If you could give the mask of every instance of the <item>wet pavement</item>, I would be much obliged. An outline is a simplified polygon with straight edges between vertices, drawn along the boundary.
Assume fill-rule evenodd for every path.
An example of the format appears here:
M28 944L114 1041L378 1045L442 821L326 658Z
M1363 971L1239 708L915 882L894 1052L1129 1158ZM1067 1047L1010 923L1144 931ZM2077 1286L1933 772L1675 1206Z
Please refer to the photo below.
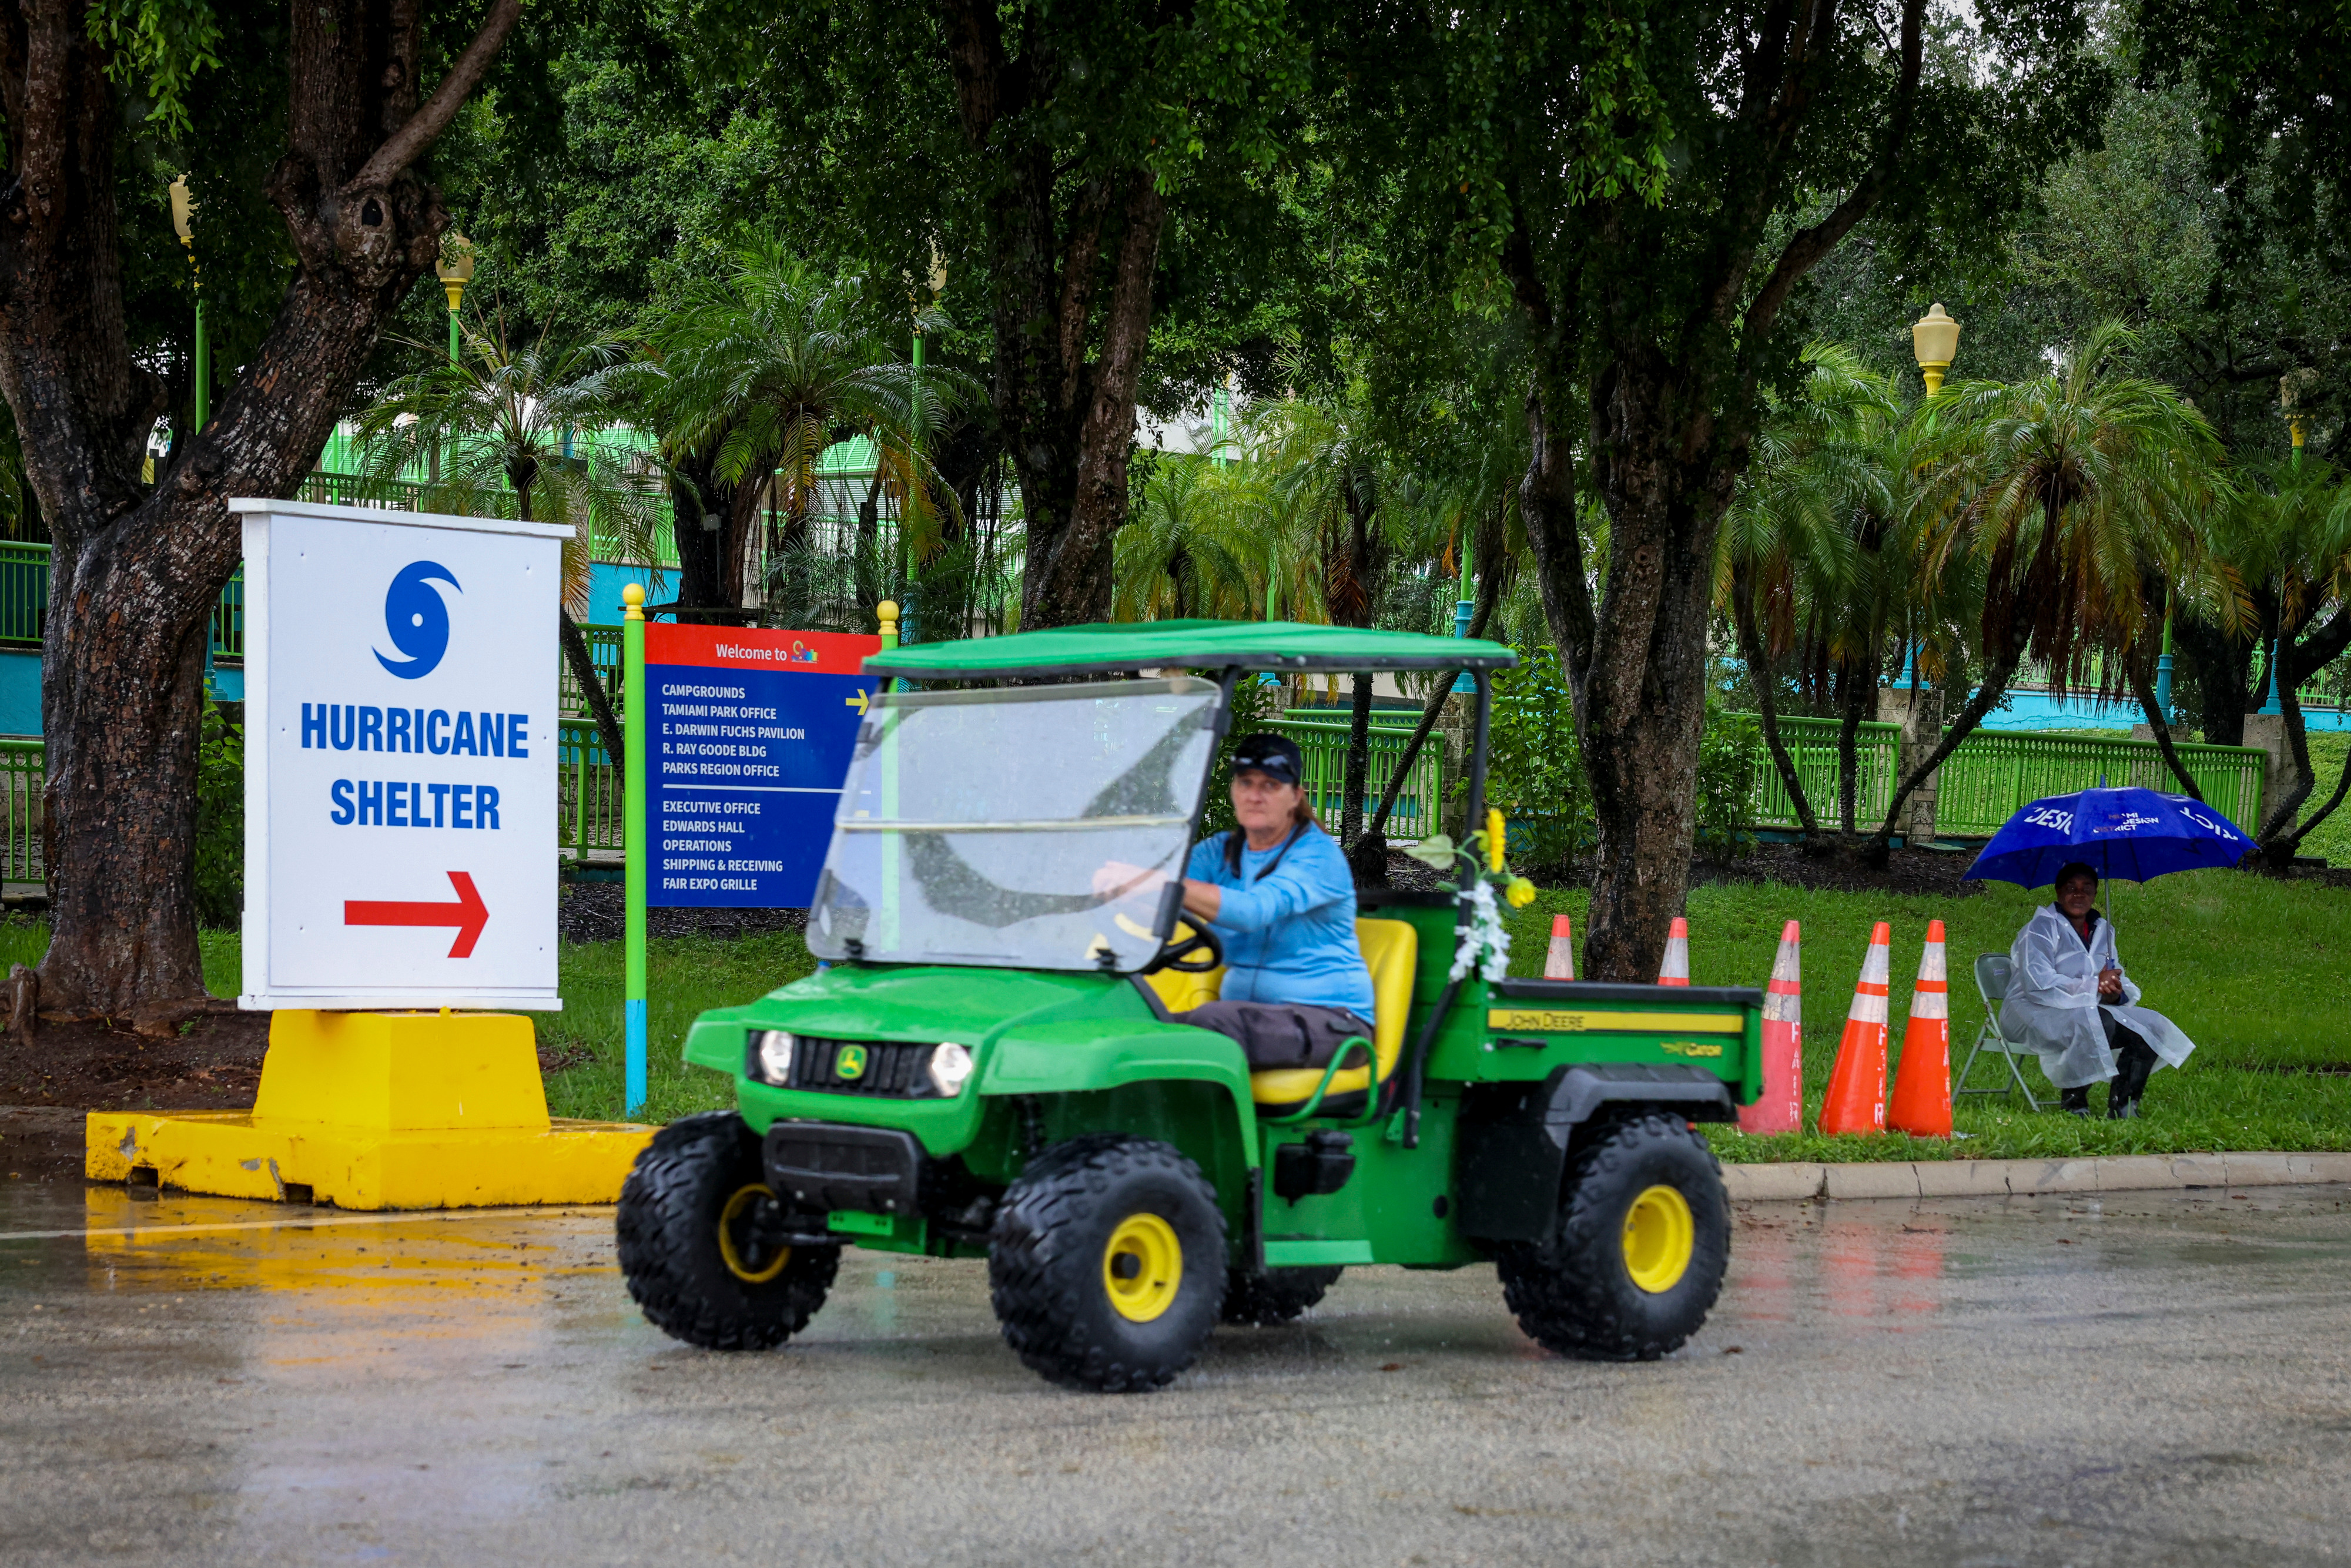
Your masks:
M1078 1396L1041 1385L999 1343L981 1266L849 1253L836 1294L802 1340L778 1354L726 1357L673 1344L634 1313L615 1273L606 1210L386 1218L51 1183L4 1182L0 1207L0 1563L1715 1563L1809 1564L2255 1564L2337 1562L2351 1548L2351 1196L2339 1188L1942 1203L1757 1206L1742 1213L1725 1301L1692 1346L1659 1365L1590 1365L1551 1358L1518 1333L1490 1271L1352 1270L1314 1314L1291 1328L1220 1331L1197 1371L1153 1396Z

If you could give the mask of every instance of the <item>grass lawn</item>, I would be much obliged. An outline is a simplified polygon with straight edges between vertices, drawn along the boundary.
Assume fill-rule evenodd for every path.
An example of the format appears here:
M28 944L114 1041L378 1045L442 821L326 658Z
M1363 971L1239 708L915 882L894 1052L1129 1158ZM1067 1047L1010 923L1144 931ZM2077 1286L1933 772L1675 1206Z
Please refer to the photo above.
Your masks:
M2351 732L2310 732L2307 739L2314 779L2311 797L2303 809L2305 817L2326 800L2342 775L2346 751L2351 751ZM2303 841L2300 853L2325 858L2333 866L2351 865L2351 800L2347 800Z
M2351 1149L2351 1027L2345 1019L2345 960L2351 956L2351 894L2210 870L2115 889L2113 910L2125 956L2149 1004L2176 1020L2199 1045L2185 1070L2157 1073L2141 1120L2116 1124L2027 1112L2021 1100L1968 1096L1956 1113L1960 1139L1749 1137L1717 1128L1711 1135L1726 1161L2012 1157L2231 1149ZM1909 988L1928 919L1946 921L1951 967L1951 1034L1955 1066L1983 1019L1970 967L1976 953L2005 950L2037 899L2005 884L1963 900L1802 891L1769 883L1695 888L1688 898L1694 983L1760 986L1768 976L1782 921L1798 918L1804 933L1806 1106L1816 1114L1872 924L1885 918L1894 925L1894 1046L1898 1052ZM678 1060L686 1026L704 1009L740 1002L812 971L813 962L797 933L735 939L655 939L650 946L650 1120L731 1104L731 1083ZM548 1076L549 1109L559 1116L613 1118L622 1113L622 955L620 943L562 946L563 1012L538 1016L541 1042L583 1052L583 1060ZM1581 891L1549 891L1511 917L1514 974L1539 975L1552 916L1564 911L1584 930L1587 896ZM240 974L236 932L203 934L207 982L217 995L235 995ZM47 927L21 919L0 925L0 964L37 961ZM1979 1062L1977 1082L1991 1084L1996 1061ZM2035 1066L2026 1066L2036 1093L2045 1086Z
M2028 1112L2021 1099L1969 1096L1959 1101L1954 1143L1899 1136L1825 1138L1813 1133L1761 1139L1714 1129L1714 1145L1725 1160L1847 1160L2045 1156L2230 1149L2351 1149L2351 1078L2309 1071L2328 1066L2351 1074L2351 1027L2344 1017L2346 957L2351 957L2351 894L2308 883L2281 883L2231 872L2202 871L2114 889L2113 914L2124 958L2149 1005L2174 1019L2199 1045L2185 1069L2156 1073L2140 1120L2115 1124ZM1977 953L2006 950L2039 897L2001 883L1981 896L1954 900L1797 890L1768 883L1695 888L1688 898L1694 984L1761 985L1768 977L1782 921L1799 919L1803 931L1806 1115L1819 1109L1873 922L1893 925L1893 1045L1897 1061L1909 989L1929 919L1945 921L1950 967L1951 1040L1955 1069L1984 1019L1970 966ZM1564 911L1583 929L1585 894L1549 891L1513 918L1513 973L1539 974L1552 916ZM1974 1082L1991 1084L1996 1061L1979 1061ZM2038 1095L2046 1086L2035 1065L2024 1069Z

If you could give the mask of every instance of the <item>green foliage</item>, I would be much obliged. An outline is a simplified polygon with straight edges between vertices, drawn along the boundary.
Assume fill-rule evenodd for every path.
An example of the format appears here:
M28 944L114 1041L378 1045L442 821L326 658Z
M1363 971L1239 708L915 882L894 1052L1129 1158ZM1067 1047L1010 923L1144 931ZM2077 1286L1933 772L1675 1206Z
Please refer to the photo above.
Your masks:
M1700 747L1697 777L1696 842L1698 854L1721 862L1750 853L1757 841L1754 832L1757 772L1764 758L1761 734L1753 716L1709 706Z
M1489 736L1488 801L1503 811L1510 827L1512 856L1531 868L1556 874L1582 857L1596 842L1596 819L1573 723L1572 698L1553 649L1549 643L1520 647L1520 664L1493 677L1493 715ZM1454 784L1456 794L1467 791L1466 778Z
M1564 875L1597 844L1597 821L1573 723L1571 695L1552 645L1520 646L1519 666L1494 676L1494 707L1489 739L1488 800L1508 819L1512 858L1552 878ZM1698 852L1720 861L1749 853L1754 846L1755 777L1763 756L1761 734L1751 716L1708 706L1700 748L1697 794ZM1457 799L1467 790L1462 779L1451 787Z
M219 66L223 30L209 0L98 0L88 8L86 24L89 37L110 49L110 74L117 78L143 78L150 107L147 117L168 133L185 135L194 125L187 97L198 72Z
M773 241L739 251L723 280L695 284L647 313L648 354L622 373L640 410L650 414L674 455L693 453L711 461L720 482L737 486L778 472L783 509L790 517L781 546L798 545L816 494L819 462L832 443L852 434L872 440L886 491L902 500L902 537L919 561L937 552L951 524L961 524L956 501L925 455L925 448L953 409L981 401L977 382L950 366L928 368L918 377L900 355L904 338L874 331L865 277L831 275ZM914 324L930 332L947 324L933 310Z
M617 422L621 410L612 393L610 373L622 353L619 343L603 338L564 339L549 330L511 339L504 318L477 316L456 360L428 351L416 370L394 381L360 417L356 433L369 479L387 486L432 474L421 504L424 509L467 516L504 516L513 509L525 520L575 525L575 535L563 545L563 595L566 611L576 618L586 612L591 556L650 563L658 559L653 531L663 497L641 455L576 438Z
M245 821L244 737L240 728L228 723L217 704L208 701L204 706L199 752L194 896L199 925L209 928L235 927L240 924L244 902Z
M1278 685L1259 685L1253 675L1245 673L1234 688L1230 707L1230 725L1219 746L1210 775L1204 808L1200 835L1203 839L1237 827L1230 799L1232 750L1238 740L1264 728L1268 721L1278 716L1283 687Z

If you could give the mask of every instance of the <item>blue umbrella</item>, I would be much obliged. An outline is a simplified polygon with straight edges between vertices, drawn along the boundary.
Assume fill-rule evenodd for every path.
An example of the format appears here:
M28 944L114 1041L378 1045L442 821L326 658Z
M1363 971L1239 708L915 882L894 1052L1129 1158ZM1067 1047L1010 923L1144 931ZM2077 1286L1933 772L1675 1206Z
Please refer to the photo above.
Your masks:
M2220 812L2189 797L2134 788L2101 789L2037 800L2017 812L1991 839L1965 874L1967 880L2002 880L2031 889L2051 883L2061 867L2077 861L2096 869L2102 877L2143 883L2164 874L2205 867L2232 867L2253 845L2252 839Z

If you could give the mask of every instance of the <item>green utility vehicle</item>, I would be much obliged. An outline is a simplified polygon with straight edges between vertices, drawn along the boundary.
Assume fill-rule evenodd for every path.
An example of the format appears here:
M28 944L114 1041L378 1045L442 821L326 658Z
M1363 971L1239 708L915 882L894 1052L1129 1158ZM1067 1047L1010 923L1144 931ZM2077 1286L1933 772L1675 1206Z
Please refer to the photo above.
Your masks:
M1327 1068L1252 1072L1239 1044L1174 1016L1215 996L1223 957L1214 931L1180 921L1181 878L1238 683L1266 672L1468 672L1476 687L1465 821L1482 822L1490 673L1514 662L1497 643L1328 627L1191 622L1047 631L885 651L865 667L892 679L865 713L806 934L822 969L747 1005L705 1012L690 1030L684 1059L735 1076L738 1110L684 1118L656 1134L627 1179L618 1213L619 1256L631 1292L654 1324L691 1344L768 1349L800 1330L824 1301L843 1246L988 1260L993 1303L1009 1345L1050 1380L1108 1391L1157 1387L1191 1364L1217 1322L1274 1324L1312 1306L1347 1265L1496 1266L1509 1307L1534 1340L1573 1356L1655 1359L1697 1330L1718 1295L1729 1245L1726 1191L1697 1123L1729 1120L1761 1091L1759 991L1492 978L1493 889L1480 857L1453 892L1366 891L1357 928L1376 998L1374 1040L1352 1041ZM1155 867L1173 879L1146 892L1097 894L1100 871Z

